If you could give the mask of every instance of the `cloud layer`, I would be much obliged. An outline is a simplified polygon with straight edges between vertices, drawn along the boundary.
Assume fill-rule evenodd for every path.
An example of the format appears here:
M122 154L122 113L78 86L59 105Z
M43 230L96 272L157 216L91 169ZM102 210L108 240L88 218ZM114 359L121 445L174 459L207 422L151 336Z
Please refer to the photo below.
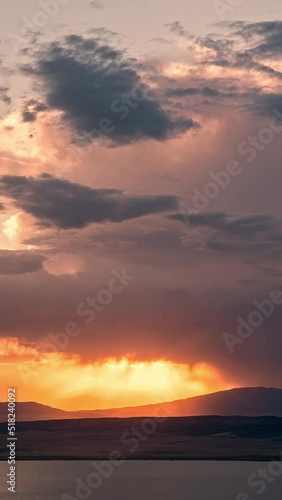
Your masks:
M126 196L122 191L115 189L94 189L61 179L55 178L47 174L42 174L39 178L19 176L0 176L0 190L1 194L12 199L17 207L44 223L51 224L64 229L81 228L90 223L119 222L147 215L173 210L177 204L177 198L173 196Z
M143 83L137 71L139 65L132 59L126 59L124 51L118 50L101 42L96 38L86 38L76 35L69 35L61 43L57 42L43 47L34 54L34 63L23 66L23 71L37 80L41 85L44 98L49 109L61 111L64 121L73 127L77 135L88 140L102 136L111 145L129 144L140 140L151 139L162 141L199 126L192 119L179 116L171 116L169 112L164 110L158 99Z
M39 254L33 252L29 252L11 251L0 250L0 275L18 275L22 274L31 273L42 270L43 266L42 265L45 259L45 257Z

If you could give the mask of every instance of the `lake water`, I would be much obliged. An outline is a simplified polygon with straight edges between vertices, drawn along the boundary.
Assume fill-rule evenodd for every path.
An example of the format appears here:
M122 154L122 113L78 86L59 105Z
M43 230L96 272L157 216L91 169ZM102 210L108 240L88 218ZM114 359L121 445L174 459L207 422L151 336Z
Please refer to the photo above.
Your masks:
M7 464L0 462L0 473L1 477L0 488L2 500L7 500L13 498L23 500L156 500L249 500L260 498L270 500L281 500L282 484L282 473L275 477L269 474L270 463L236 462L145 461L137 461L125 462L119 468L115 467L113 473L99 485L101 476L92 476L94 488L81 491L78 497L75 492L77 477L85 484L87 480L91 483L91 473L96 472L90 461L53 461L49 462L17 462L17 483L16 494L8 493L6 485ZM257 486L248 486L248 479L252 474L256 474L260 468L267 470L273 484L268 484L263 480L252 477ZM258 495L258 490L264 487L262 483L266 483L264 494ZM239 493L246 493L245 497L240 497ZM271 471L278 472L275 466Z

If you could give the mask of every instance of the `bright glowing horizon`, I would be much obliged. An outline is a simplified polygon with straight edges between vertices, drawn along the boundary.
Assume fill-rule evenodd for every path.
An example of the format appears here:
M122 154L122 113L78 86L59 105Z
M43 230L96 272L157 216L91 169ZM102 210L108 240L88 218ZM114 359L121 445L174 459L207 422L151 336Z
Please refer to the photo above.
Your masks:
M85 410L119 408L127 406L140 406L187 398L231 388L232 384L226 382L216 368L206 363L198 363L194 366L163 360L140 361L129 357L124 357L120 359L109 358L95 362L82 362L78 356L67 356L61 353L45 353L33 347L21 345L17 339L3 339L0 345L0 362L1 372L17 389L18 401L33 401L67 410ZM5 399L5 388L0 389L0 398Z

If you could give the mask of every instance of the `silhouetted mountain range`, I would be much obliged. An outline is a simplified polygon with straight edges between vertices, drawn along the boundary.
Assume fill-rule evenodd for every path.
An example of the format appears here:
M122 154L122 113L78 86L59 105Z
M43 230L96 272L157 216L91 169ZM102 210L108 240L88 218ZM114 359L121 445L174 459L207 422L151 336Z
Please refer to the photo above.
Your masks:
M117 417L121 418L154 416L167 417L201 416L210 415L230 416L234 415L249 416L260 416L269 415L282 417L282 389L268 388L240 388L176 401L144 406L98 410L66 411L54 408L33 402L21 402L17 403L17 421L57 420L66 419L96 418ZM7 402L0 403L0 421L3 422L7 421Z

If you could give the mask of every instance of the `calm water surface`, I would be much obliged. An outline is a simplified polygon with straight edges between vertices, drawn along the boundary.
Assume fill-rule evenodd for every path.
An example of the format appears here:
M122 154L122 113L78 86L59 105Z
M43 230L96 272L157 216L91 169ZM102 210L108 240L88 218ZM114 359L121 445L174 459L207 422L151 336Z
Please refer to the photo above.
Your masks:
M113 473L109 478L105 479L99 488L81 492L82 497L75 494L76 477L85 483L94 469L90 462L80 461L50 462L17 462L17 485L16 494L8 493L5 485L7 470L7 466L4 462L0 462L0 468L1 480L0 485L1 499L40 500L162 500L240 500L239 492L246 493L248 500L260 499L273 500L281 500L282 484L282 476L276 477L272 484L268 485L264 494L257 495L258 488L248 486L248 479L250 475L256 473L259 468L267 468L269 464L265 463L239 462L203 462L173 461L169 462L153 461L139 461L125 462L120 468L115 468Z

